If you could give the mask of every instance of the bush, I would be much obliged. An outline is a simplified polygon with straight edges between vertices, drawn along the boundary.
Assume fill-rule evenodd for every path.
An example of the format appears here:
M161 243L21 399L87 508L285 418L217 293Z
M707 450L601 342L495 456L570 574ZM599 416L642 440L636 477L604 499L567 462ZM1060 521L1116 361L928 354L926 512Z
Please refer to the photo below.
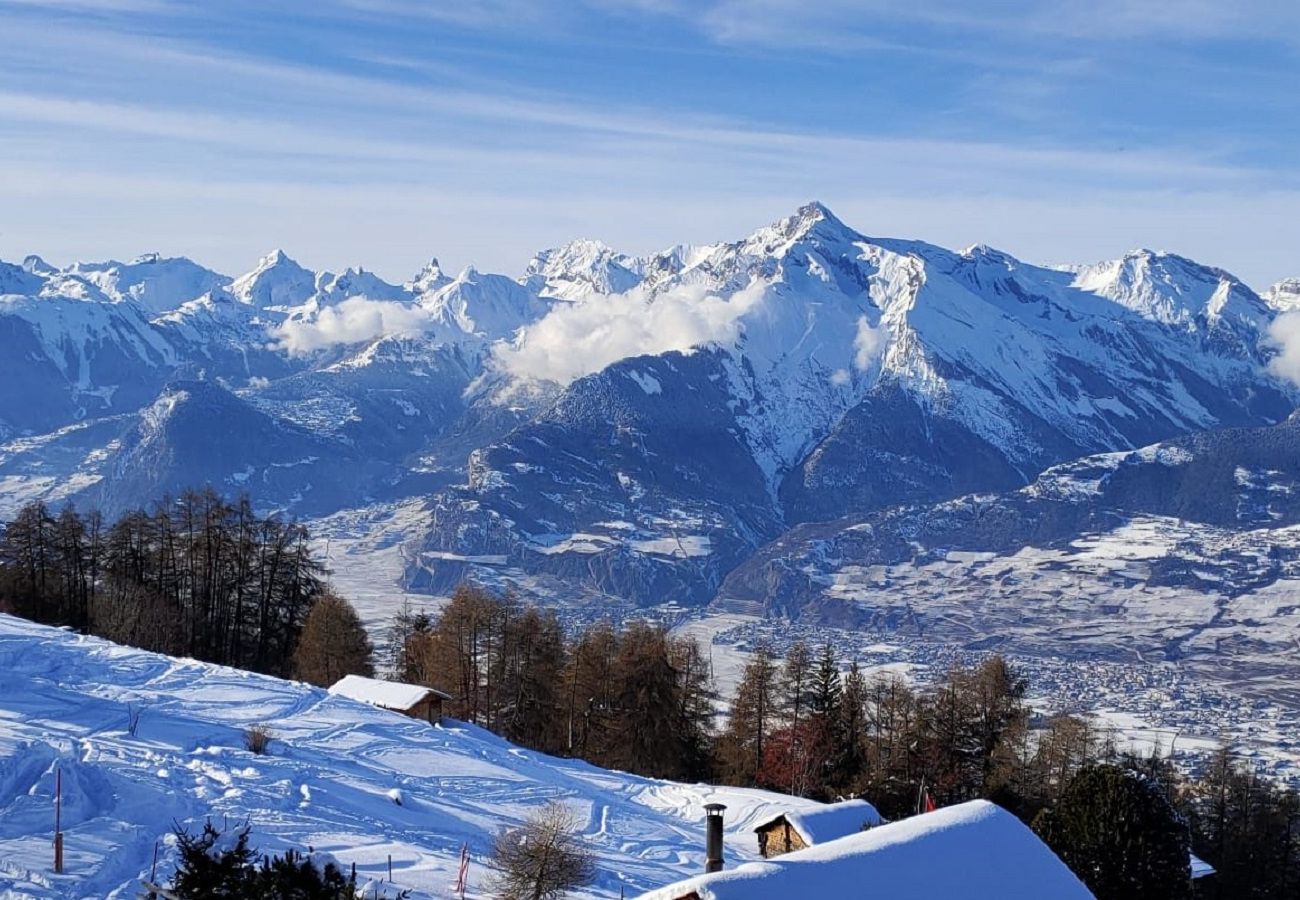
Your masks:
M244 732L245 748L256 755L264 755L267 751L270 743L274 738L274 734L269 727L263 724L257 724L248 727Z
M527 820L522 827L502 831L497 837L491 862L498 870L494 878L493 895L501 900L553 900L564 895L567 891L589 884L595 876L594 855L580 844L576 835L578 823L574 815L560 803L551 802Z

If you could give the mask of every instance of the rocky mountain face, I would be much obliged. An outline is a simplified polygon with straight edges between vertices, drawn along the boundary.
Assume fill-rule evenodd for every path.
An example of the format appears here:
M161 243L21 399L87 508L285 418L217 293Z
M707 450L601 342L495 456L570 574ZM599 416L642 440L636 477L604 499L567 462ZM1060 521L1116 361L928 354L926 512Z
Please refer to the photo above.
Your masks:
M556 403L502 440L474 454L469 481L434 498L429 537L414 575L438 591L467 576L521 585L534 577L559 578L636 602L704 602L720 588L718 578L791 525L1024 485L1048 466L1091 453L1133 447L1202 429L1277 422L1293 409L1293 390L1267 373L1267 331L1276 311L1231 275L1176 257L1142 250L1112 263L1070 270L1035 267L983 247L959 254L921 243L866 239L814 204L738 243L619 263L619 273L638 272L651 303L667 303L688 285L732 304L736 327L700 352L625 360L571 385Z
M1095 455L1052 467L1024 488L892 508L830 522L808 523L790 529L729 573L714 601L718 606L862 628L901 628L941 640L1002 642L1045 647L1051 644L1126 658L1144 652L1165 658L1230 655L1255 662L1257 673L1290 658L1300 620L1300 419L1294 416L1279 425L1195 433L1135 450Z
M99 503L111 512L187 485L209 483L229 493L247 489L264 507L308 516L395 498L427 497L427 529L408 555L410 586L440 592L468 577L552 597L568 594L633 604L724 602L807 616L857 618L861 610L825 599L832 565L901 565L919 533L926 547L995 542L979 553L1011 552L1024 542L1068 541L1131 515L1178 517L1219 529L1276 528L1287 521L1236 519L1246 489L1232 480L1238 468L1254 473L1269 515L1281 509L1280 464L1245 460L1211 474L1223 491L1196 490L1132 448L1220 459L1194 442L1286 433L1297 390L1273 372L1275 322L1293 306L1287 281L1260 297L1227 272L1145 249L1093 266L1045 269L981 246L957 253L922 242L866 237L813 203L741 240L633 257L588 240L538 254L517 279L469 270L450 276L434 261L401 286L363 270L314 274L276 250L233 279L178 258L54 267L35 257L0 272L0 512L30 498ZM1068 501L1044 499L1047 485L1120 459L1093 492Z

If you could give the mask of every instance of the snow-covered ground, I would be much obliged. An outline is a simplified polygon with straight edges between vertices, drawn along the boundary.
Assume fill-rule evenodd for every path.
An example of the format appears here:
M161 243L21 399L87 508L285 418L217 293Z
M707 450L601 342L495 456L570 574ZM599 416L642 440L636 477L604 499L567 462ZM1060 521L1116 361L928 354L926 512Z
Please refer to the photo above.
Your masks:
M413 499L342 510L330 516L312 520L308 524L317 558L323 561L327 569L330 586L355 607L377 648L382 648L396 615L408 607L413 612L437 613L444 598L406 591L404 576L407 559L407 542L416 536L425 523L424 499Z
M356 867L367 878L384 878L391 855L395 882L421 898L445 895L454 881L460 847L467 841L473 855L468 896L487 897L485 862L494 833L552 799L569 804L581 817L584 841L597 853L599 878L583 897L631 896L703 871L703 803L717 801L728 805L727 853L732 860L754 859L757 849L749 827L763 816L805 802L757 791L654 781L522 750L471 726L436 727L297 684L239 671L151 654L0 615L0 896L8 900L134 897L159 845L159 878L167 878L176 856L168 838L174 822L194 828L211 816L217 823L250 820L259 849L311 846ZM66 873L52 874L53 795L56 769L62 772ZM265 756L244 749L244 728L267 722L277 735ZM141 711L135 735L127 728L132 709Z

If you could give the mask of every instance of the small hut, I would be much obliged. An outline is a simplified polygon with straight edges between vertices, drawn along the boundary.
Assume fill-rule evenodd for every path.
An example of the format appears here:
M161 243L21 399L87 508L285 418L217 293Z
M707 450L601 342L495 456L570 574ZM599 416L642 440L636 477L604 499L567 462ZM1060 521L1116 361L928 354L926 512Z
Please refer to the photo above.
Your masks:
M860 799L852 799L803 810L780 813L760 822L754 827L760 852L766 859L854 834L882 824L884 820L872 804Z
M433 723L439 722L443 715L443 703L452 699L451 695L429 687L375 679L356 675L348 675L329 688L329 693L355 700L374 706Z

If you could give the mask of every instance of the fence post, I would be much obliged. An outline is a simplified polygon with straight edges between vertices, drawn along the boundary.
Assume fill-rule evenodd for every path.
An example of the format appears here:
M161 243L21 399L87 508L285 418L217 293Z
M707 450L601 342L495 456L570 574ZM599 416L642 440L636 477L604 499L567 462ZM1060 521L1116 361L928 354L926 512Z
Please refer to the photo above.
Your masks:
M54 870L56 874L63 874L63 837L61 831L61 767L56 766L55 826L54 845Z

